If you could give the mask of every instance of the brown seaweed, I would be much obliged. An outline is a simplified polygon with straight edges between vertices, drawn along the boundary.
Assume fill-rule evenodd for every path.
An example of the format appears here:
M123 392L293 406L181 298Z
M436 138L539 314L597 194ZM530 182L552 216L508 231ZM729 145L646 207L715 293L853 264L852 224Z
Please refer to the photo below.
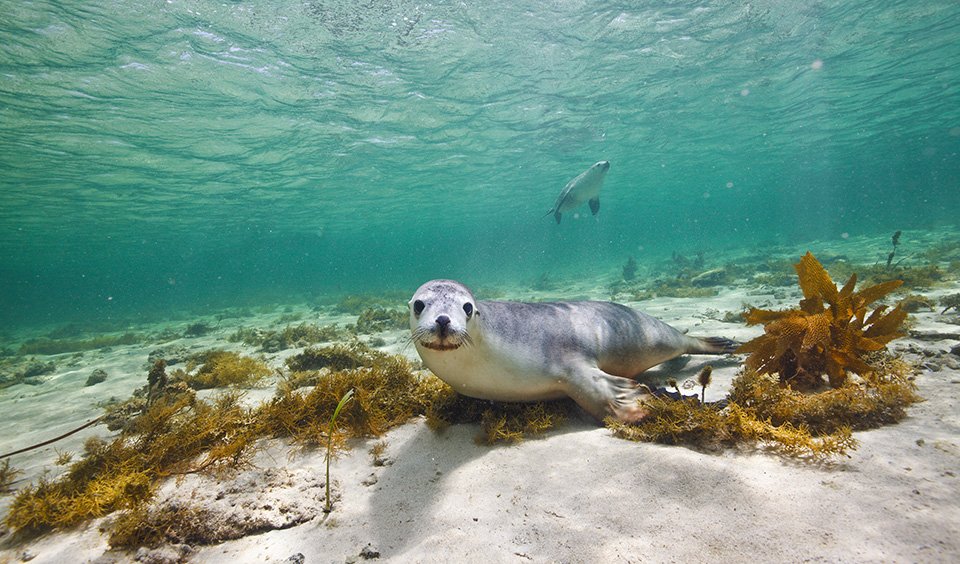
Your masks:
M746 316L747 324L764 324L764 334L742 345L738 352L749 353L746 363L747 368L753 371L779 374L781 380L813 388L820 384L822 375L827 374L831 387L841 387L846 380L849 370L864 375L873 369L862 360L866 354L883 349L888 342L902 335L900 328L907 315L900 305L888 311L888 306L880 305L868 313L868 306L898 288L903 281L893 280L855 291L857 278L855 273L839 291L823 267L809 251L795 267L804 298L797 309L775 311L752 308Z

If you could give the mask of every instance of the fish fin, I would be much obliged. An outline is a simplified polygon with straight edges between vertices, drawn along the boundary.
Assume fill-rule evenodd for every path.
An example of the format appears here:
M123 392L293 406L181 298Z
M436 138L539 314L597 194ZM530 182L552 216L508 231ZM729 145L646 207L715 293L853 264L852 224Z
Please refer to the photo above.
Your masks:
M599 196L589 200L589 206L593 215L597 215L599 211L600 205Z

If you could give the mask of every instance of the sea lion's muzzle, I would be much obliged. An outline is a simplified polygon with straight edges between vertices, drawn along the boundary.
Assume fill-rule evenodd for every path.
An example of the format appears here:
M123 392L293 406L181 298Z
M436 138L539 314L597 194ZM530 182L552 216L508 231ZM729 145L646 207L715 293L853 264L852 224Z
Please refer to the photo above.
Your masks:
M419 335L415 335L416 340L423 346L433 350L444 351L457 349L470 339L465 330L459 330L451 325L452 321L450 317L446 315L439 315L434 321L433 327L427 330L418 331Z

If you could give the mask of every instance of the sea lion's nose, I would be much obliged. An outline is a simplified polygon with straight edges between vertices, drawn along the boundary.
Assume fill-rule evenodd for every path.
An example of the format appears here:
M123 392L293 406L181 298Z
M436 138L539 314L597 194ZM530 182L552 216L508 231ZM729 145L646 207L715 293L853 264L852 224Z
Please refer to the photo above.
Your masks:
M448 333L448 329L451 319L446 315L441 315L436 318L437 332L441 338L445 338Z

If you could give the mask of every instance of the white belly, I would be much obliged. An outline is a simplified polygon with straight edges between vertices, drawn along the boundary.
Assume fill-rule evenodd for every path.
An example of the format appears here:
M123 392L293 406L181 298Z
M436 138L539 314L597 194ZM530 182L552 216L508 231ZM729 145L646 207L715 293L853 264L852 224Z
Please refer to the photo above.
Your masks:
M480 343L465 345L453 351L436 351L423 347L417 342L417 349L424 363L431 371L461 394L472 397L500 401L536 401L560 398L566 396L561 379L544 373L539 363L516 354L497 353Z
M559 206L559 211L564 212L574 210L586 202L598 196L602 187L603 179L603 175L591 175L589 177L578 179Z

